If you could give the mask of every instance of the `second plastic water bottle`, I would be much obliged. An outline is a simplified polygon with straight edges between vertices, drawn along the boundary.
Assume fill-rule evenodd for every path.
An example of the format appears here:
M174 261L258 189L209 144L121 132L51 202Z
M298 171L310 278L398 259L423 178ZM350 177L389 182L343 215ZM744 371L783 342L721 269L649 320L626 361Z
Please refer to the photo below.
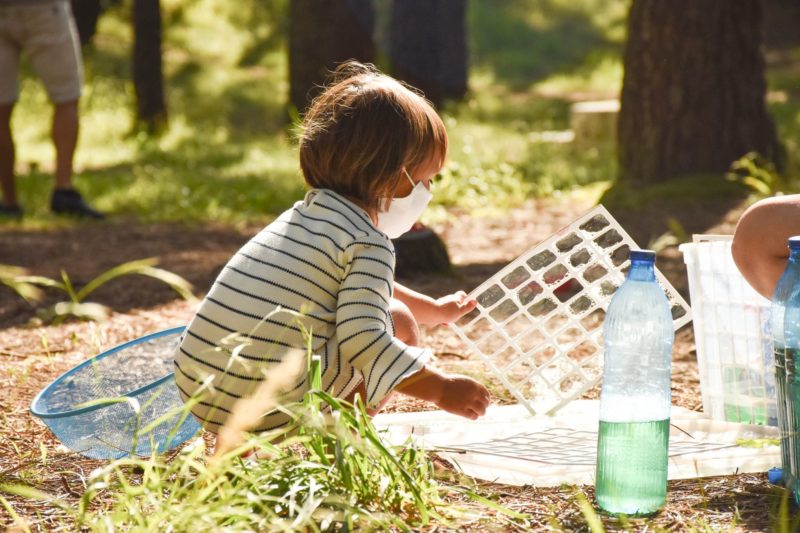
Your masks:
M796 502L800 503L800 471L800 440L797 435L800 424L800 377L797 373L797 359L800 354L800 236L795 236L788 239L789 256L786 268L778 283L772 300L771 325L775 349L776 381L779 425L781 432L781 445L784 483L793 493Z
M604 368L601 394L596 479L596 499L601 508L609 513L648 514L656 511L665 503L667 487L667 466L671 396L670 389L670 368L674 331L668 300L656 280L654 268L655 253L648 250L631 251L631 266L627 279L615 294L608 308L604 324Z

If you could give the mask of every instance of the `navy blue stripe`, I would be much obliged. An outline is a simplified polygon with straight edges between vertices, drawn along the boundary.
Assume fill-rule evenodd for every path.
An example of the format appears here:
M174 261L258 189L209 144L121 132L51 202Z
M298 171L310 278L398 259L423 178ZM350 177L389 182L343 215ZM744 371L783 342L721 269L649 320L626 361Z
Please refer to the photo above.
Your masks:
M258 341L263 341L272 342L269 338L256 335L249 333L243 333L211 319L199 312L196 315L204 320L230 333L237 333L246 338ZM289 329L302 335L306 335L304 331L298 327L290 324L285 324L276 320L265 318L260 321L277 326L283 329ZM228 307L221 302L212 298L208 298L208 301L212 302L233 312L244 313ZM322 335L316 335L313 331L309 331L312 337L324 342L329 338ZM253 318L257 318L246 314L244 315ZM296 347L293 343L290 348Z
M406 352L406 348L404 348L392 361L390 365L387 366L379 378L377 384L373 387L373 391L368 400L368 404L371 401L378 389L383 379L389 371ZM370 371L370 380L375 367L375 366L374 364Z
M238 333L244 337L266 343L278 345L290 348L297 348L297 345L269 338L240 333L233 329L228 328L198 312L196 316L217 327L225 330L231 333ZM254 355L246 355L242 349L236 356L244 359L259 362L267 362L278 363L282 361L280 359L264 358Z
M281 222L291 226L295 226L302 229L306 232L316 236L325 238L336 248L342 253L345 249L336 242L333 238L326 234L313 231L299 223L288 220L282 220L278 219L277 222ZM266 230L266 231L282 238L285 237L285 234L278 233L271 230Z
M306 219L327 224L336 228L345 233L352 239L356 239L356 235L355 235L342 226L338 225L327 219L323 219L310 216L305 214L298 210L297 209L296 213L303 218Z
M372 261L380 264L384 266L391 272L393 272L393 267L389 264L379 259L364 255L360 255L355 258L361 261Z
M355 230L364 234L364 236L369 236L370 232L360 227L356 224L344 213L330 206L325 204L320 201L317 201L313 204L323 209L325 209L337 214L349 223Z
M313 263L288 252L257 241L251 241L255 244L292 258L313 268L327 276L338 284L342 281L335 277L327 271ZM332 263L338 268L342 268L336 262Z
M227 268L236 272L244 276L281 289L296 295L318 306L328 313L332 310L321 303L309 297L308 295L296 290L262 277L256 276L243 271L231 266L226 265Z
M386 331L385 330L379 329L365 329L367 330L362 330L340 341L339 344L340 346L356 337L365 333L369 333L376 332L382 333Z
M337 328L348 322L356 320L360 320L365 319L369 320L373 320L377 319L373 316L371 316L359 315L342 320L337 323ZM350 305L348 304L343 304L346 305Z
M268 318L261 318L257 315L247 313L231 307L212 297L206 297L207 300L237 314L258 320L264 323L268 323L284 329L289 329L303 335L304 331L299 327L286 323L281 322ZM253 339L260 340L261 338L257 336L240 332L236 330L215 322L204 316L203 318L219 327L232 333L234 332L242 334L242 336ZM316 338L322 341L327 341L329 337L314 334L311 330L312 338Z
M251 294L224 282L218 280L216 284L223 286L230 290L248 297L274 305L276 308L278 307L299 313L301 312L294 308L269 299L261 296ZM329 325L334 325L336 322L323 319L309 313L305 313L303 316L309 317ZM205 299L220 303L207 296ZM263 320L267 321L270 319L265 319ZM282 325L280 322L278 325ZM262 316L259 320L263 318Z
M385 250L387 252L393 257L396 255L394 250L388 247L374 242L355 240L348 244L345 248L345 250L352 246L359 245L373 247Z
M213 420L209 420L192 411L193 416L197 418L201 421L201 425L204 427L209 424L220 427L224 425L223 423L214 421Z
M340 304L337 309L337 313L342 308L355 305L372 307L380 310L387 315L391 313L383 307L379 305L367 302L357 301L353 301ZM337 328L341 323L342 322L337 322ZM371 318L376 318L375 316Z
M340 288L339 293L347 291L354 291L365 290L371 292L377 296L388 306L390 303L386 298L377 291L369 287L363 286L365 287L354 287Z
M341 267L336 259L332 257L324 250L305 241L298 240L291 237L286 234L282 234L270 231L272 233L280 238L285 239L301 246L304 246L313 250L321 254L329 260L333 266L341 270ZM259 241L253 240L252 242L263 247L268 247L268 245Z
M368 232L374 232L375 228L368 214L362 210L361 211L357 210L347 202L342 199L336 194L329 194L325 196L334 200L353 213L360 219L368 224Z
M361 275L382 281L386 284L389 289L390 295L392 290L392 286L391 281L387 280L384 276L378 276L369 272L361 271L352 271L347 275L350 276L357 275Z
M241 251L241 254L256 262L282 271L299 278L315 286L335 299L337 296L318 283L303 275L290 269L263 260L249 255ZM231 269L250 277L270 283L268 280L260 277L248 274L232 266L227 267Z
M286 421L269 427L265 429L260 427L256 428L255 431L264 432L270 431L281 427L287 425L291 422L291 418ZM220 427L224 425L224 423L222 423L207 419L193 412L194 416L202 421L202 425L210 424L216 426ZM260 418L266 419L278 415L285 415L281 412L277 410L264 415Z
M202 401L196 400L195 404L196 403L213 409L217 409L226 413L230 414L232 412L220 406L210 403ZM188 398L195 398L187 393L176 383L176 386L182 394L183 394Z
M174 365L183 376L197 384L202 384L202 380L196 377L189 374L181 368L177 361L173 361ZM213 389L233 398L239 399L243 398L240 395L230 392L222 388L216 384L214 384L212 379Z
M243 380L260 382L265 379L261 377L256 377L248 376L237 374L208 362L193 355L186 350L181 346L179 350L191 359L201 364L209 367L214 369L223 374L235 377Z
M378 335L373 341L363 348L349 359L348 363L352 365L355 360L356 359L370 348L379 340L383 337ZM394 342L390 340L386 347L382 350L378 356L378 357Z
M337 349L336 366L336 372L331 380L329 380L327 385L324 386L324 390L329 391L338 378L340 374L341 370L341 364L340 357ZM328 347L326 344L325 349L325 360L327 361L329 360L328 351ZM325 370L327 371L330 367L326 365Z
M398 380L415 365L419 359L419 356L418 356L395 378L392 382L387 390L392 390L397 384Z

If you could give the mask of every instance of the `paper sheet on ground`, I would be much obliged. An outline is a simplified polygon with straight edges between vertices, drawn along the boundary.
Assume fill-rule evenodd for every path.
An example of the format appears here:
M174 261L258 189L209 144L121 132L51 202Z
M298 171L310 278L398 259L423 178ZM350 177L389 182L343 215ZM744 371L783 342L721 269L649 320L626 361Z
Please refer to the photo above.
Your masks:
M513 485L553 486L563 484L594 484L599 405L597 400L577 400L567 405L554 416L531 416L523 405L491 406L484 417L474 422L440 411L382 414L375 417L375 423L392 444L403 444L409 437L427 449L434 450L464 473L475 478ZM717 421L681 407L672 406L668 479L680 479L753 472L763 472L780 465L780 447L768 442L778 437L778 428Z

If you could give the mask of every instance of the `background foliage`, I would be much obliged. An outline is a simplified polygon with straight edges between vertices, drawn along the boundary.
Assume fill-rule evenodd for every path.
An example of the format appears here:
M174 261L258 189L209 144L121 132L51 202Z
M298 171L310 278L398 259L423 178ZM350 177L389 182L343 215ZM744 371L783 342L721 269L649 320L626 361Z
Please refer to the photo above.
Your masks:
M155 139L133 129L134 98L130 73L130 2L116 2L102 15L94 42L85 49L86 77L76 183L104 211L145 221L223 222L235 225L266 222L302 196L304 190L287 110L287 1L162 0L166 89L170 118L170 129ZM532 195L550 195L562 190L599 183L592 191L602 191L615 178L616 164L613 144L576 148L562 133L569 129L569 108L572 101L616 97L622 82L621 54L628 0L508 0L501 2L470 0L468 17L470 41L470 92L465 101L446 105L442 111L451 137L450 163L434 197L434 206L462 209L473 213L500 212ZM22 96L14 117L21 199L29 215L22 224L32 227L66 224L47 213L53 153L49 138L49 106L41 84L26 71L21 81ZM769 68L770 107L790 158L782 184L791 191L800 175L796 155L800 136L800 75L789 60ZM433 208L427 218L444 217L444 210ZM800 56L800 50L786 52L790 60ZM378 16L385 11L378 0Z

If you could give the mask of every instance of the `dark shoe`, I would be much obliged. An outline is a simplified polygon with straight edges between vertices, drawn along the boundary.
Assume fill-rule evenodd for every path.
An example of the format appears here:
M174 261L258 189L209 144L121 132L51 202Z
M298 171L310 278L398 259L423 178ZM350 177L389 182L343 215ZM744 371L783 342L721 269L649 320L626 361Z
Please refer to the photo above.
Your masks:
M51 201L51 208L54 213L65 214L80 217L98 219L104 219L105 215L89 206L84 200L78 191L74 189L55 189Z
M10 205L0 204L0 218L11 218L19 220L23 217L23 212L19 205Z

